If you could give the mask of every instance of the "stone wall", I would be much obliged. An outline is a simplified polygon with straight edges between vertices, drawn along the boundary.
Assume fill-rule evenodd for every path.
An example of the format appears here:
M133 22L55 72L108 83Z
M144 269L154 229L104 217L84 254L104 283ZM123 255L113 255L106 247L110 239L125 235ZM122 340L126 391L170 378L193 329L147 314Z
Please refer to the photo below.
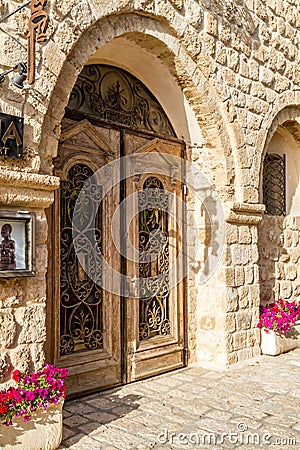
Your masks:
M265 216L260 226L259 233L260 274L261 286L261 299L263 304L271 303L275 300L281 299L292 300L299 299L300 293L300 252L299 243L300 221L298 216Z
M189 287L192 306L189 317L191 346L198 359L222 361L225 365L259 354L259 340L255 325L258 317L259 295L257 229L262 212L259 202L261 163L267 145L280 122L278 118L294 123L300 115L300 71L299 66L300 0L240 0L236 1L214 0L117 0L109 2L102 0L52 0L47 7L50 17L46 43L37 45L37 69L41 76L31 88L20 91L6 80L0 87L0 111L25 117L24 143L25 150L22 162L0 158L0 170L51 176L61 130L60 125L71 90L84 64L97 52L99 61L118 64L130 71L130 61L113 58L120 38L132 42L147 56L151 67L151 59L156 58L182 92L183 104L188 103L194 115L193 122L177 120L176 108L170 109L169 118L188 145L190 158L210 179L223 202L228 223L222 268L209 281L207 287L198 284L196 275L190 275ZM42 230L37 243L37 275L36 279L0 280L1 304L1 335L6 336L1 343L2 381L6 379L13 366L21 369L23 364L38 365L43 359L42 345L45 339L45 274L47 266L45 209L51 202L58 181L48 179L48 191L44 189L45 181L29 179L16 190L13 178L4 182L0 176L0 204L6 208L13 206L38 211L37 226ZM30 9L26 8L0 25L0 70L6 70L27 58L27 22ZM296 264L291 245L285 242L289 261L274 261L281 274L277 279L283 295L287 296L297 283L291 264ZM266 265L267 277L263 282L263 292L272 285L268 256L261 256L261 277ZM1 0L0 16L12 11L24 1ZM193 127L199 127L202 139L193 142ZM296 231L284 221L285 239ZM207 293L214 298L213 306L204 305ZM165 91L159 99L163 105L172 92ZM137 68L134 74L144 80L143 68ZM271 243L262 241L260 252L265 247L271 251ZM109 43L111 52L102 54ZM261 233L264 240L271 233ZM269 226L265 218L261 226Z
M259 341L260 343L259 331L257 328L260 299L260 290L258 272L257 227L260 217L255 216L255 211L253 211L252 223L244 224L242 219L239 224L229 223L228 226L226 256L227 266L225 270L227 287L225 308L226 312L226 341L227 363L230 364L241 361L260 354Z
M22 278L0 279L0 383L8 381L12 370L16 368L25 372L37 370L44 364L44 352L43 348L46 336L46 329L45 325L46 319L46 282L45 277L47 269L47 223L44 208L53 202L53 189L57 188L59 180L49 176L11 171L2 171L0 178L1 187L0 196L1 209L9 210L13 208L22 210L26 209L35 212L36 276L28 278Z

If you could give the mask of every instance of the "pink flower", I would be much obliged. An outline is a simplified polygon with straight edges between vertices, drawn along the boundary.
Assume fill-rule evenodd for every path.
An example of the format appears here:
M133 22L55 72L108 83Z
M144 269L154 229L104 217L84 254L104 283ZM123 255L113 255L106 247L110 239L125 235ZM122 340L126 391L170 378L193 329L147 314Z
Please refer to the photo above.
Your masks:
M15 369L12 373L12 379L17 382L19 382L21 377L21 373L20 371L16 369L16 371Z
M297 305L295 301L289 302L286 300L281 299L277 302L273 303L261 308L261 312L259 321L257 325L260 328L264 328L266 332L271 330L277 333L281 334L285 334L290 331L294 324L295 324L296 320L300 319L300 305Z
M31 420L31 416L27 415L25 415L23 419L24 422L29 422L27 421Z
M16 387L10 387L0 391L0 419L7 425L12 425L12 418L15 417L23 416L25 422L31 419L29 412L34 412L39 408L46 409L49 404L58 402L61 398L65 398L66 394L66 387L64 379L68 374L67 369L61 369L47 363L43 369L30 375L23 376L19 370L15 370L12 375L12 379L16 382Z

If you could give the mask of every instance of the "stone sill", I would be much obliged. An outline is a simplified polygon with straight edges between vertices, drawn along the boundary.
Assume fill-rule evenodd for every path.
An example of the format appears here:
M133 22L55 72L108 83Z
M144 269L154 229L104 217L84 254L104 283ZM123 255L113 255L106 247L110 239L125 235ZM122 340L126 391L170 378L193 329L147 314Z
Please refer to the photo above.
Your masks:
M59 187L60 179L54 176L10 171L6 170L1 172L0 173L0 205L9 206L16 206L29 208L47 208L54 200L54 191Z
M228 208L226 214L226 222L231 223L243 224L248 225L256 225L260 223L262 219L265 209L265 205L261 204L257 204L243 203L234 202L227 205Z

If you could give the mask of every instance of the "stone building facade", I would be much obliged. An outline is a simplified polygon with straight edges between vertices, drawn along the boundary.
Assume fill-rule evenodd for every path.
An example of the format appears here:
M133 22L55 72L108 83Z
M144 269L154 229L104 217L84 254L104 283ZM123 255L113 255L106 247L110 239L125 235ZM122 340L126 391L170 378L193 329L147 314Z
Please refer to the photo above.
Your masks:
M35 250L36 254L36 273L34 277L0 278L0 383L8 382L12 369L35 370L46 360L64 364L54 349L53 337L57 331L60 311L55 311L57 285L49 281L59 262L54 258L53 233L54 198L58 191L62 173L54 169L62 148L71 148L69 140L81 132L98 147L102 138L106 163L117 144L112 132L92 124L97 132L86 125L70 135L69 130L75 125L65 114L71 93L85 66L101 64L119 68L134 76L155 96L171 124L177 139L185 144L187 160L207 176L218 195L225 215L225 239L221 262L214 273L202 283L198 270L211 244L209 227L191 191L187 193L188 226L198 229L203 251L188 274L185 292L185 342L184 347L188 349L188 362L209 367L223 368L260 354L260 336L257 327L260 303L279 297L290 299L299 297L300 262L299 239L300 222L299 195L300 70L299 66L300 34L300 0L115 0L110 2L99 0L51 0L45 8L50 17L46 42L37 44L36 63L39 76L31 87L21 90L9 83L8 76L0 86L0 112L24 118L24 148L21 160L0 156L0 201L2 210L23 210L36 212ZM2 72L27 59L27 48L29 8L25 8L0 24L0 61ZM284 212L264 214L264 163L266 154L285 155L284 177L285 191L275 195L275 202L284 195ZM0 7L1 17L15 9L24 2L3 0ZM86 367L87 378L92 377L93 370ZM116 352L127 343L122 338ZM188 241L192 253L194 242ZM130 367L130 350L126 362ZM88 161L82 152L82 161Z

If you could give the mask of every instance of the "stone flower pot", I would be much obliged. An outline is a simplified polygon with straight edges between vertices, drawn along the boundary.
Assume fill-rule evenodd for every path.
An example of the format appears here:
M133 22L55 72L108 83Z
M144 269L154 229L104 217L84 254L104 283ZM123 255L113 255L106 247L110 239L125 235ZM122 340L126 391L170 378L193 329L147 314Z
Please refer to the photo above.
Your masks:
M13 418L13 426L0 425L0 449L11 450L53 450L58 448L62 439L62 414L63 400L58 403L49 405L46 410L40 409L33 413L31 421L24 422L22 417Z
M279 335L272 331L266 332L262 327L261 332L261 348L262 354L270 355L275 356L286 352L294 349L300 346L300 321L297 321L293 327L289 332L284 335Z

